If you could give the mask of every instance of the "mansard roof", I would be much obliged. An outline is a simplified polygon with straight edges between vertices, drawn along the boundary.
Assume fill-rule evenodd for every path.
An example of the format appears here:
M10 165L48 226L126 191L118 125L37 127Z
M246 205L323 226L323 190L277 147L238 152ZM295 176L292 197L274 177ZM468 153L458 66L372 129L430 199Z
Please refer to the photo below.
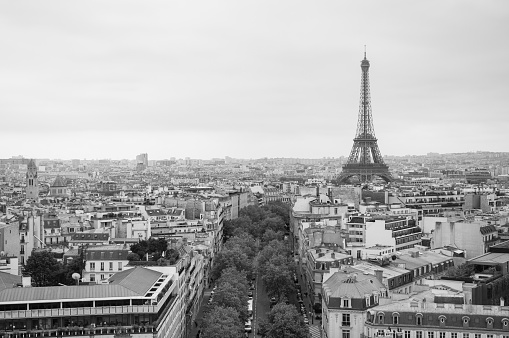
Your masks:
M352 298L364 298L366 294L371 294L375 291L380 291L386 287L373 275L358 274L352 273L353 270L348 269L349 273L337 272L324 282L323 285L324 292L328 297L341 298L345 297Z

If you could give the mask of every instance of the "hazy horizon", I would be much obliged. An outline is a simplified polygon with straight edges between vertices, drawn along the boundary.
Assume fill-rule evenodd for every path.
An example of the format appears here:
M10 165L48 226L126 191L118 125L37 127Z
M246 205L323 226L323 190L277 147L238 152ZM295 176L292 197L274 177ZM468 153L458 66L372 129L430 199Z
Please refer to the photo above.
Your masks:
M508 19L509 2L503 1L442 1L410 2L401 0L349 2L345 1L213 1L174 2L100 1L90 0L86 2L0 2L0 38L3 48L0 58L0 108L2 119L0 125L1 159L21 154L27 158L132 159L139 153L148 153L150 159L189 158L316 158L349 156L356 130L361 72L360 65L366 44L370 69L371 99L375 132L382 155L403 157L407 154L456 153L480 150L502 152L507 149L504 136L509 122L509 72Z

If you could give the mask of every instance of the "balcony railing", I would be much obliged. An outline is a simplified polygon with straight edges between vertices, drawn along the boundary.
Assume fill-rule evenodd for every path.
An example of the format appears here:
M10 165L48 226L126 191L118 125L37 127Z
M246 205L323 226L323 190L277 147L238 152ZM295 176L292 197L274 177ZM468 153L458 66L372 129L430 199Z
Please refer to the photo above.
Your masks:
M118 314L137 313L157 313L158 310L156 305L135 305L129 306L124 306L94 307L70 308L54 309L21 310L0 311L0 319L36 318L45 317L55 317L71 316L92 315Z
M49 337L73 337L101 335L119 335L142 334L146 334L149 338L156 331L156 327L151 325L134 325L130 326L98 326L94 327L90 326L86 327L64 327L51 329L33 330L16 329L4 330L0 330L0 338L26 338Z

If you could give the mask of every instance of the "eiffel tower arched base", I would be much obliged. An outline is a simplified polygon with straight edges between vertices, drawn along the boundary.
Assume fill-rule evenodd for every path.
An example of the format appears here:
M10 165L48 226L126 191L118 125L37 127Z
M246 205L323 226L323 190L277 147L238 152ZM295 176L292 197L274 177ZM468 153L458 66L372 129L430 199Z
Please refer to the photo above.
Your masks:
M356 166L350 169L347 164L343 169L337 180L337 184L344 184L351 180L355 176L360 183L372 182L375 177L379 177L388 183L394 181L394 179L390 173L387 166L383 165L379 166L367 166L369 167Z

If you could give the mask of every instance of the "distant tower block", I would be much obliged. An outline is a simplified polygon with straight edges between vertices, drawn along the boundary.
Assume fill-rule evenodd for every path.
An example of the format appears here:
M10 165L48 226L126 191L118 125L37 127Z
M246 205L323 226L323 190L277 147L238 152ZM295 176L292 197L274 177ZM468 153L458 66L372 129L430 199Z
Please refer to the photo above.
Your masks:
M28 166L26 176L26 198L29 199L37 200L39 198L39 194L38 177L37 167L33 159L31 159L28 164Z
M357 177L360 182L367 182L372 180L375 175L389 182L394 180L389 171L388 167L384 162L378 146L374 131L371 108L369 78L369 69L370 65L365 53L361 65L362 72L361 85L360 105L359 110L357 130L352 149L347 162L343 167L343 169L338 179L338 183L344 183L353 177Z

